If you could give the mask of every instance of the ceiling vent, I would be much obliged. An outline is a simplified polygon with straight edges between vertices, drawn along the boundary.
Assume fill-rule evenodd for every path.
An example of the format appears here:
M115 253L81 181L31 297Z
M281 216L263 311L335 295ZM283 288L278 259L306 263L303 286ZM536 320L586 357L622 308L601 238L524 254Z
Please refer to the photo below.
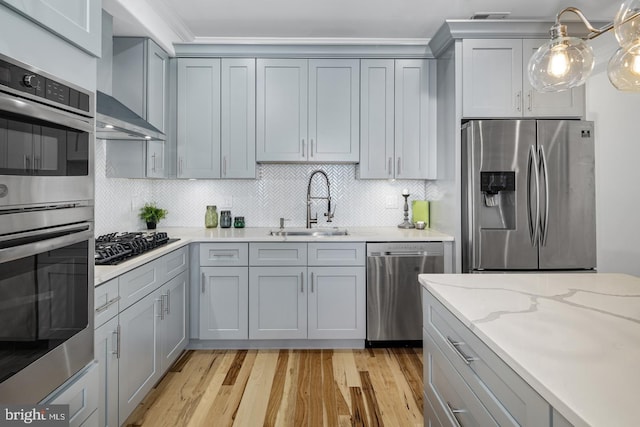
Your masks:
M510 14L510 12L475 12L470 18L470 19L475 20L492 20L503 19L507 18Z

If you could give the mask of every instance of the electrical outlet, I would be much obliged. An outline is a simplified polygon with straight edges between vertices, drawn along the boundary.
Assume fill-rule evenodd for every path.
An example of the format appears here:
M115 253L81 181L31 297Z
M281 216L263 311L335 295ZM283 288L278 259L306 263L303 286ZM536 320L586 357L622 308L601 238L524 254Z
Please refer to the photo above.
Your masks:
M385 208L388 209L396 209L397 207L397 197L392 195L388 196L386 196L385 204Z
M222 200L222 204L221 202L223 208L232 208L233 197L231 196L223 196Z

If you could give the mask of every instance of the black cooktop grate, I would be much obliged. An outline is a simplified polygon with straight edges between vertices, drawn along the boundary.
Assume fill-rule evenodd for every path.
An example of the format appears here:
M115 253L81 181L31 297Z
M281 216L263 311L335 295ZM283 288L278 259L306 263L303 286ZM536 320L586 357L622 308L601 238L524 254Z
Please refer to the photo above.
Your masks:
M179 240L180 239L170 239L166 232L125 232L121 233L112 233L96 237L95 250L95 265L115 265L125 261L131 258L154 249L168 243Z

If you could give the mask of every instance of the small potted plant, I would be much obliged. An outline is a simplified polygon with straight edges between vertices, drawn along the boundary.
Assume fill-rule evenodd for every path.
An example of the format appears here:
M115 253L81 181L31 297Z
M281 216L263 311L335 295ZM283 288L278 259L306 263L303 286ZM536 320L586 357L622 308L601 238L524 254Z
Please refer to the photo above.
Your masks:
M168 212L167 210L157 207L155 203L147 203L140 209L139 218L146 222L148 229L156 229L157 224L161 219L165 218Z

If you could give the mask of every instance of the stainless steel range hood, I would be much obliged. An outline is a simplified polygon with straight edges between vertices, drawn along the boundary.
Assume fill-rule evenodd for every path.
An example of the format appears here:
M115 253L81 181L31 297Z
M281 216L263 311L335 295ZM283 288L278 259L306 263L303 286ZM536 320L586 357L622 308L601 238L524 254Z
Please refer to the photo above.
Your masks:
M166 139L165 134L160 131L134 112L113 97L100 91L97 91L96 126L96 138L100 139L115 140L159 140L163 141Z

